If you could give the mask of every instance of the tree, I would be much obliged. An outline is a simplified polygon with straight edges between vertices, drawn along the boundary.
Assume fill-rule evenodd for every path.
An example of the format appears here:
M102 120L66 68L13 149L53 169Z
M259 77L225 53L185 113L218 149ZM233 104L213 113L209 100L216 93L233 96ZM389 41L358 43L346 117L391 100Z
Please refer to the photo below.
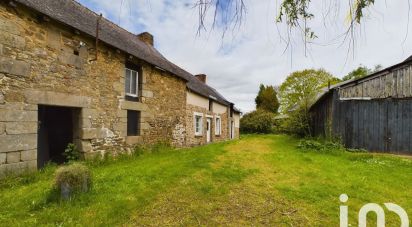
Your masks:
M359 67L353 70L343 77L342 80L344 81L352 79L356 79L361 78L367 76L370 72L371 71L368 67L361 65Z
M357 68L353 70L343 77L342 80L344 81L352 79L358 79L366 76L372 73L382 70L382 65L378 64L379 65L375 65L374 69L371 69L365 66L361 65Z
M314 100L322 88L326 87L330 84L331 85L336 83L340 81L340 80L329 73L322 69L317 70L313 69L308 69L306 70L294 72L288 76L284 82L280 85L279 93L281 104L281 110L286 113L291 110L296 109L297 106L304 106L306 110Z
M206 17L210 9L214 9L213 16L213 27L217 24L224 27L224 33L231 27L234 28L240 25L246 13L246 5L244 0L196 0L196 4L199 16L199 33L202 29L206 30L205 23ZM312 30L309 25L309 21L314 19L315 15L310 12L310 8L311 0L281 0L278 10L278 14L276 18L276 23L284 23L288 28L288 33L293 29L297 29L301 31L305 42L317 38L316 34ZM353 29L358 23L359 25L364 17L364 11L375 3L375 0L346 0L349 6L349 10L347 13L347 18L349 21L349 27L345 33L353 36ZM341 0L331 0L330 6L335 7L337 11L340 6ZM321 12L323 19L325 19L325 14L329 14L332 8L328 8L325 12Z
M309 108L323 88L336 83L340 81L340 80L334 77L329 73L322 69L317 70L309 69L308 70L298 71L289 75L280 87L279 93L281 102L282 111L289 116L284 123L282 128L286 131L299 136L306 136L311 135L310 124Z
M380 64L376 65L375 64L373 71L372 69L372 73L374 73L382 70L383 68L384 67Z
M260 88L257 97L255 98L256 108L256 109L260 109L273 113L277 113L280 105L277 97L277 93L275 87L273 86L266 86L262 84L261 83Z

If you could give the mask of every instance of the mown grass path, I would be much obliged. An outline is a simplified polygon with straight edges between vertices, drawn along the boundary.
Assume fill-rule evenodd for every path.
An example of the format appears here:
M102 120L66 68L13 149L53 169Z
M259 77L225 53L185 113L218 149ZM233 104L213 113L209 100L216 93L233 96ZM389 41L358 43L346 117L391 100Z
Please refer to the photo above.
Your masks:
M0 183L0 225L8 226L17 225L58 225L69 226L78 225L181 226L251 226L339 226L339 195L345 193L349 195L349 218L352 225L357 226L357 213L361 206L369 202L379 203L392 202L401 205L412 219L412 160L387 155L359 154L336 152L324 153L299 151L296 147L298 140L285 135L268 135L266 136L245 136L241 140L176 151L163 151L101 164L87 164L92 168L94 179L94 187L92 192L68 202L56 202L48 199L52 182L54 168L50 168L41 173L20 178L7 179ZM396 216L387 212L387 226L400 226Z

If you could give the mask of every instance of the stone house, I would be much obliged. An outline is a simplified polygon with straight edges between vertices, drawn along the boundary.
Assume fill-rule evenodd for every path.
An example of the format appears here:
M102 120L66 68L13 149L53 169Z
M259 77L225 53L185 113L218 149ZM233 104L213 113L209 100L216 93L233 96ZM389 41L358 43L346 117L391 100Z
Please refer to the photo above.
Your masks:
M151 144L159 142L167 142L177 147L183 147L230 139L239 138L239 111L219 93L205 83L206 75L194 76L169 61L155 49L153 36L146 32L136 35L129 32L72 0L8 0L0 2L0 174L10 171L15 172L40 168L49 161L60 163L64 161L62 153L68 143L74 143L86 158L100 155L105 152L126 152L138 144Z
M239 136L239 131L240 111L235 108L231 103L226 100L214 89L205 85L206 81L206 75L202 74L194 76L198 79L189 82L189 89L187 90L186 101L186 123L187 127L186 140L187 145L199 145L212 142L225 141L223 140L238 138ZM208 96L202 95L199 91L203 89L203 94L209 94Z

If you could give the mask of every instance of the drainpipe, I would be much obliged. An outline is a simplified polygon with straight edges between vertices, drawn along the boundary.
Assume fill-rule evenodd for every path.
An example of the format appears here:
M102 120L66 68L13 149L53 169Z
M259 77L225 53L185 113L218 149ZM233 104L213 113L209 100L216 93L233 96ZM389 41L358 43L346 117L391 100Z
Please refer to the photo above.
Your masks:
M100 14L97 20L96 27L96 32L95 49L95 58L90 60L88 61L90 62L99 60L98 59L98 49L99 37L99 33L100 23L102 16L102 14Z

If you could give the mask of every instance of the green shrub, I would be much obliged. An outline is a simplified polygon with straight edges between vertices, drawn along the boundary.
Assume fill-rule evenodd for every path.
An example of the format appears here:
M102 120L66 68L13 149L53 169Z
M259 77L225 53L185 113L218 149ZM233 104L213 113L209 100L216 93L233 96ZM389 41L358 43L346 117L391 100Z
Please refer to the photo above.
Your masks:
M71 143L69 143L66 148L63 154L69 162L72 161L76 161L80 159L81 155L81 154L77 148L75 144Z
M288 114L289 117L283 121L281 128L287 133L295 135L301 137L309 136L311 135L310 122L310 116L306 108L302 107L298 107L297 109L290 112Z
M244 115L240 120L240 131L243 133L270 133L272 132L272 128L274 125L274 114L263 110L258 110L251 112Z
M84 165L77 163L59 167L56 171L55 178L55 187L60 193L62 198L66 199L70 198L73 194L81 192L86 192L91 189L92 181L91 173L89 169Z
M298 143L297 147L301 150L306 151L310 151L326 153L339 152L365 153L369 151L362 149L353 149L345 148L342 143L338 142L339 141L334 141L323 139L303 139Z

